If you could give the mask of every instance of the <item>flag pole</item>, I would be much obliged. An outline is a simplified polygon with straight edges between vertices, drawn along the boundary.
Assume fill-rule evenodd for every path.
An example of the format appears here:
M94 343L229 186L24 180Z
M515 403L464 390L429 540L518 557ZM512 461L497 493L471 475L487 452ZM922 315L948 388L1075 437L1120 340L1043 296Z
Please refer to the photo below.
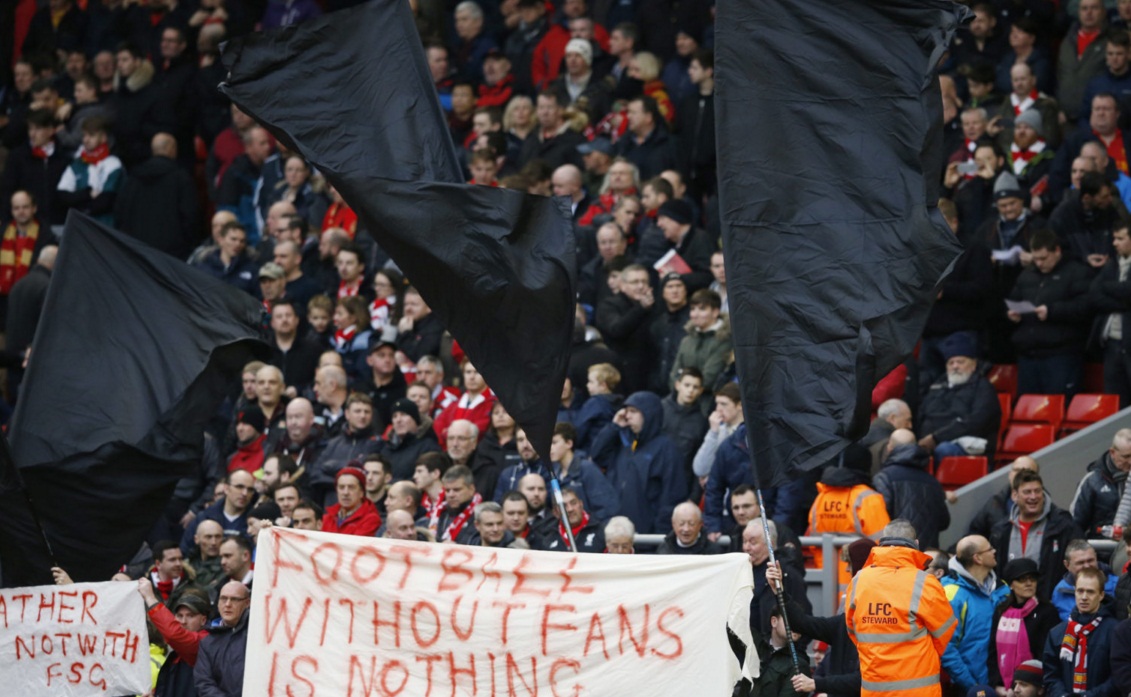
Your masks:
M775 584L771 584L780 610L786 636L786 642L789 647L795 676L802 673L796 647L793 639L784 596L784 589L780 580ZM769 533L768 521L761 488L756 467L752 464L755 478L755 491L759 507L765 541L769 554L768 564L777 564Z
M575 539L574 539L571 526L569 522L564 504L564 499L558 477L553 468L553 463L551 462L548 468L551 475L551 487L556 506L557 505L560 517L560 523L564 529L569 547L571 552L578 553Z
M22 477L14 461L6 435L0 434L0 459L8 470L13 482L21 491L27 503L32 520L40 534L52 563L53 567L60 567L47 534L42 524L33 500L23 481Z

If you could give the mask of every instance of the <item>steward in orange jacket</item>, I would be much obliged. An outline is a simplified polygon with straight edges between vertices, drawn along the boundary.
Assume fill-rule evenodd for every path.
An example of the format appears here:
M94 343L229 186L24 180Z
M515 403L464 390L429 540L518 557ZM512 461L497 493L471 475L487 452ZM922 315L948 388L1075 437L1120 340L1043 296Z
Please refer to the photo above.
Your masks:
M885 536L872 551L864 567L851 582L847 596L846 623L849 635L857 647L860 661L862 697L941 697L941 657L956 627L956 622L942 586L934 576L924 570L931 558L918 550L916 541Z
M817 486L818 494L810 510L808 535L827 533L855 535L876 540L890 520L883 497L870 486L869 472L849 467L831 467L826 470ZM842 593L851 578L851 572L847 561L838 559L838 579ZM818 569L823 567L823 557L820 547L813 547L813 555Z

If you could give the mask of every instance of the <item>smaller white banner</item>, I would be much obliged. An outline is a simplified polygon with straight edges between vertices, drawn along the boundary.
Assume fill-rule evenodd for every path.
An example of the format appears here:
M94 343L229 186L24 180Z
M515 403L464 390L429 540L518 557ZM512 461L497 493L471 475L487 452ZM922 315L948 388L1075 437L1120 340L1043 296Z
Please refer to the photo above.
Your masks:
M107 582L5 589L0 590L0 689L4 694L43 697L83 697L148 693L151 688L148 636L143 602L133 583Z

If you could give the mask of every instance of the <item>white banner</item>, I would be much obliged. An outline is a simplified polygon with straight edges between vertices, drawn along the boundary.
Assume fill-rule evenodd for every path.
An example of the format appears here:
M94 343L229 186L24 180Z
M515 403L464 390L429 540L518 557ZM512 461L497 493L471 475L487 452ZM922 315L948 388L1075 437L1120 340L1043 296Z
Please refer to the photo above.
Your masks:
M746 555L695 556L634 556L540 552L411 542L271 528L260 533L250 615L244 695L304 697L445 697L449 695L565 697L654 694L728 696L741 671L727 640L727 625L750 644L748 616L753 573Z
M6 695L46 697L84 697L147 693L151 688L148 634L143 602L134 583L106 582L17 588L0 590L0 689Z

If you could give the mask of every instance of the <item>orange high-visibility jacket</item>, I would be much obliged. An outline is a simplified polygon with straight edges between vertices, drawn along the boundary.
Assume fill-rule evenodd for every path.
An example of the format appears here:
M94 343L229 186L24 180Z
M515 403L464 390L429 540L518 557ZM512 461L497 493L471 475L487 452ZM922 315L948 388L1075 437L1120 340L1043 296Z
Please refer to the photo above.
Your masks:
M873 548L864 568L852 579L847 596L846 621L848 632L858 649L862 683L861 697L941 697L940 659L956 627L956 622L942 586L932 574L922 570L931 561L927 555L909 548L884 546Z
M861 484L850 487L840 487L817 483L818 494L810 510L808 535L819 535L823 533L837 533L854 534L876 539L890 521L883 496L867 485ZM842 592L851 578L851 572L848 562L838 560L838 576ZM820 547L813 547L813 556L818 568L823 568L823 556Z

